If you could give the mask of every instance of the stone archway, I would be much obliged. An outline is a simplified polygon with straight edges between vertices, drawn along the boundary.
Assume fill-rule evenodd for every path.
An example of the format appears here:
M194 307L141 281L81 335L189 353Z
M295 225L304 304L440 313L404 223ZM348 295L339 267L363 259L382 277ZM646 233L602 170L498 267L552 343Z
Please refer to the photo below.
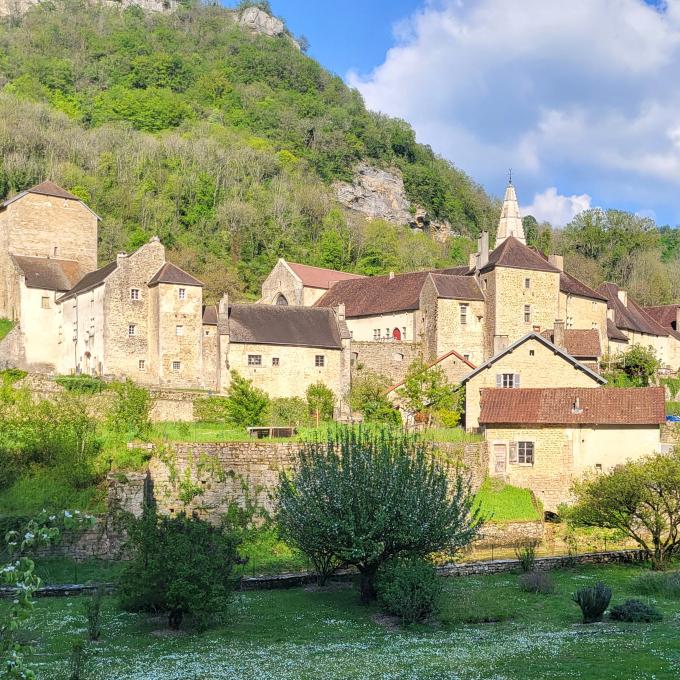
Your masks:
M275 305L282 306L288 306L288 303L289 304L287 299L282 293L278 294L275 300Z

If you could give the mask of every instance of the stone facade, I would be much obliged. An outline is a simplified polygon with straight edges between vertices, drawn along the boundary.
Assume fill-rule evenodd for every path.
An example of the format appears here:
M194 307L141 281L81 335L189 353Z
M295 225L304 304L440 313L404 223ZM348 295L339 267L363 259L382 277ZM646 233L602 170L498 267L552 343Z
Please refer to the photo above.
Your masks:
M353 340L351 344L351 354L352 376L357 377L364 372L372 372L384 376L395 384L403 380L410 364L422 354L422 346L418 343L394 341L387 341L380 343Z

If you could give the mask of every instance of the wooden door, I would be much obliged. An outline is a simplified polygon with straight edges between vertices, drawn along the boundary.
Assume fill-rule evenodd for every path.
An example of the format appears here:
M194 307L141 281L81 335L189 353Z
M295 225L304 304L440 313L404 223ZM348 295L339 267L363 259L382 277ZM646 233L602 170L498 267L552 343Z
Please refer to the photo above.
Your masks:
M505 444L494 444L494 452L495 474L504 474L506 470L506 462L507 448Z

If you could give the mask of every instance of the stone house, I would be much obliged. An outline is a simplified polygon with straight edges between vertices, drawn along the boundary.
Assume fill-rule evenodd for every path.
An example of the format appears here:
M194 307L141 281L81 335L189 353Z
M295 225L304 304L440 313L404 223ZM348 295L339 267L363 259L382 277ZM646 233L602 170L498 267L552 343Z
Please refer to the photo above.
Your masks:
M362 276L334 270L288 262L281 257L262 285L262 296L260 302L266 304L304 306L311 306L320 298L337 282L362 278Z
M484 389L492 388L505 389L534 388L591 388L598 387L606 382L598 373L579 361L542 335L531 332L489 359L467 375L461 381L465 388L466 400L466 411L465 426L468 431L477 431L480 426L481 396Z
M664 388L605 389L594 387L523 387L515 389L482 388L479 419L489 448L489 474L503 479L510 484L531 489L542 502L545 510L555 512L560 504L571 501L570 489L574 480L589 472L606 471L619 464L660 450L660 429L665 420Z

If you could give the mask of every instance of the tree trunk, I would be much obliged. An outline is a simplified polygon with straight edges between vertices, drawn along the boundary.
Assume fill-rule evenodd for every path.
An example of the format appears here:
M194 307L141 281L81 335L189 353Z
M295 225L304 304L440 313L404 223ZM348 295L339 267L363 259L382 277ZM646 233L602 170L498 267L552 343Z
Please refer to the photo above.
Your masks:
M364 567L359 567L360 575L360 598L362 604L368 604L371 602L376 600L377 596L375 581L377 570L377 565L371 565Z
M168 620L169 626L172 630L179 630L183 619L183 611L180 609L174 609L169 612Z

